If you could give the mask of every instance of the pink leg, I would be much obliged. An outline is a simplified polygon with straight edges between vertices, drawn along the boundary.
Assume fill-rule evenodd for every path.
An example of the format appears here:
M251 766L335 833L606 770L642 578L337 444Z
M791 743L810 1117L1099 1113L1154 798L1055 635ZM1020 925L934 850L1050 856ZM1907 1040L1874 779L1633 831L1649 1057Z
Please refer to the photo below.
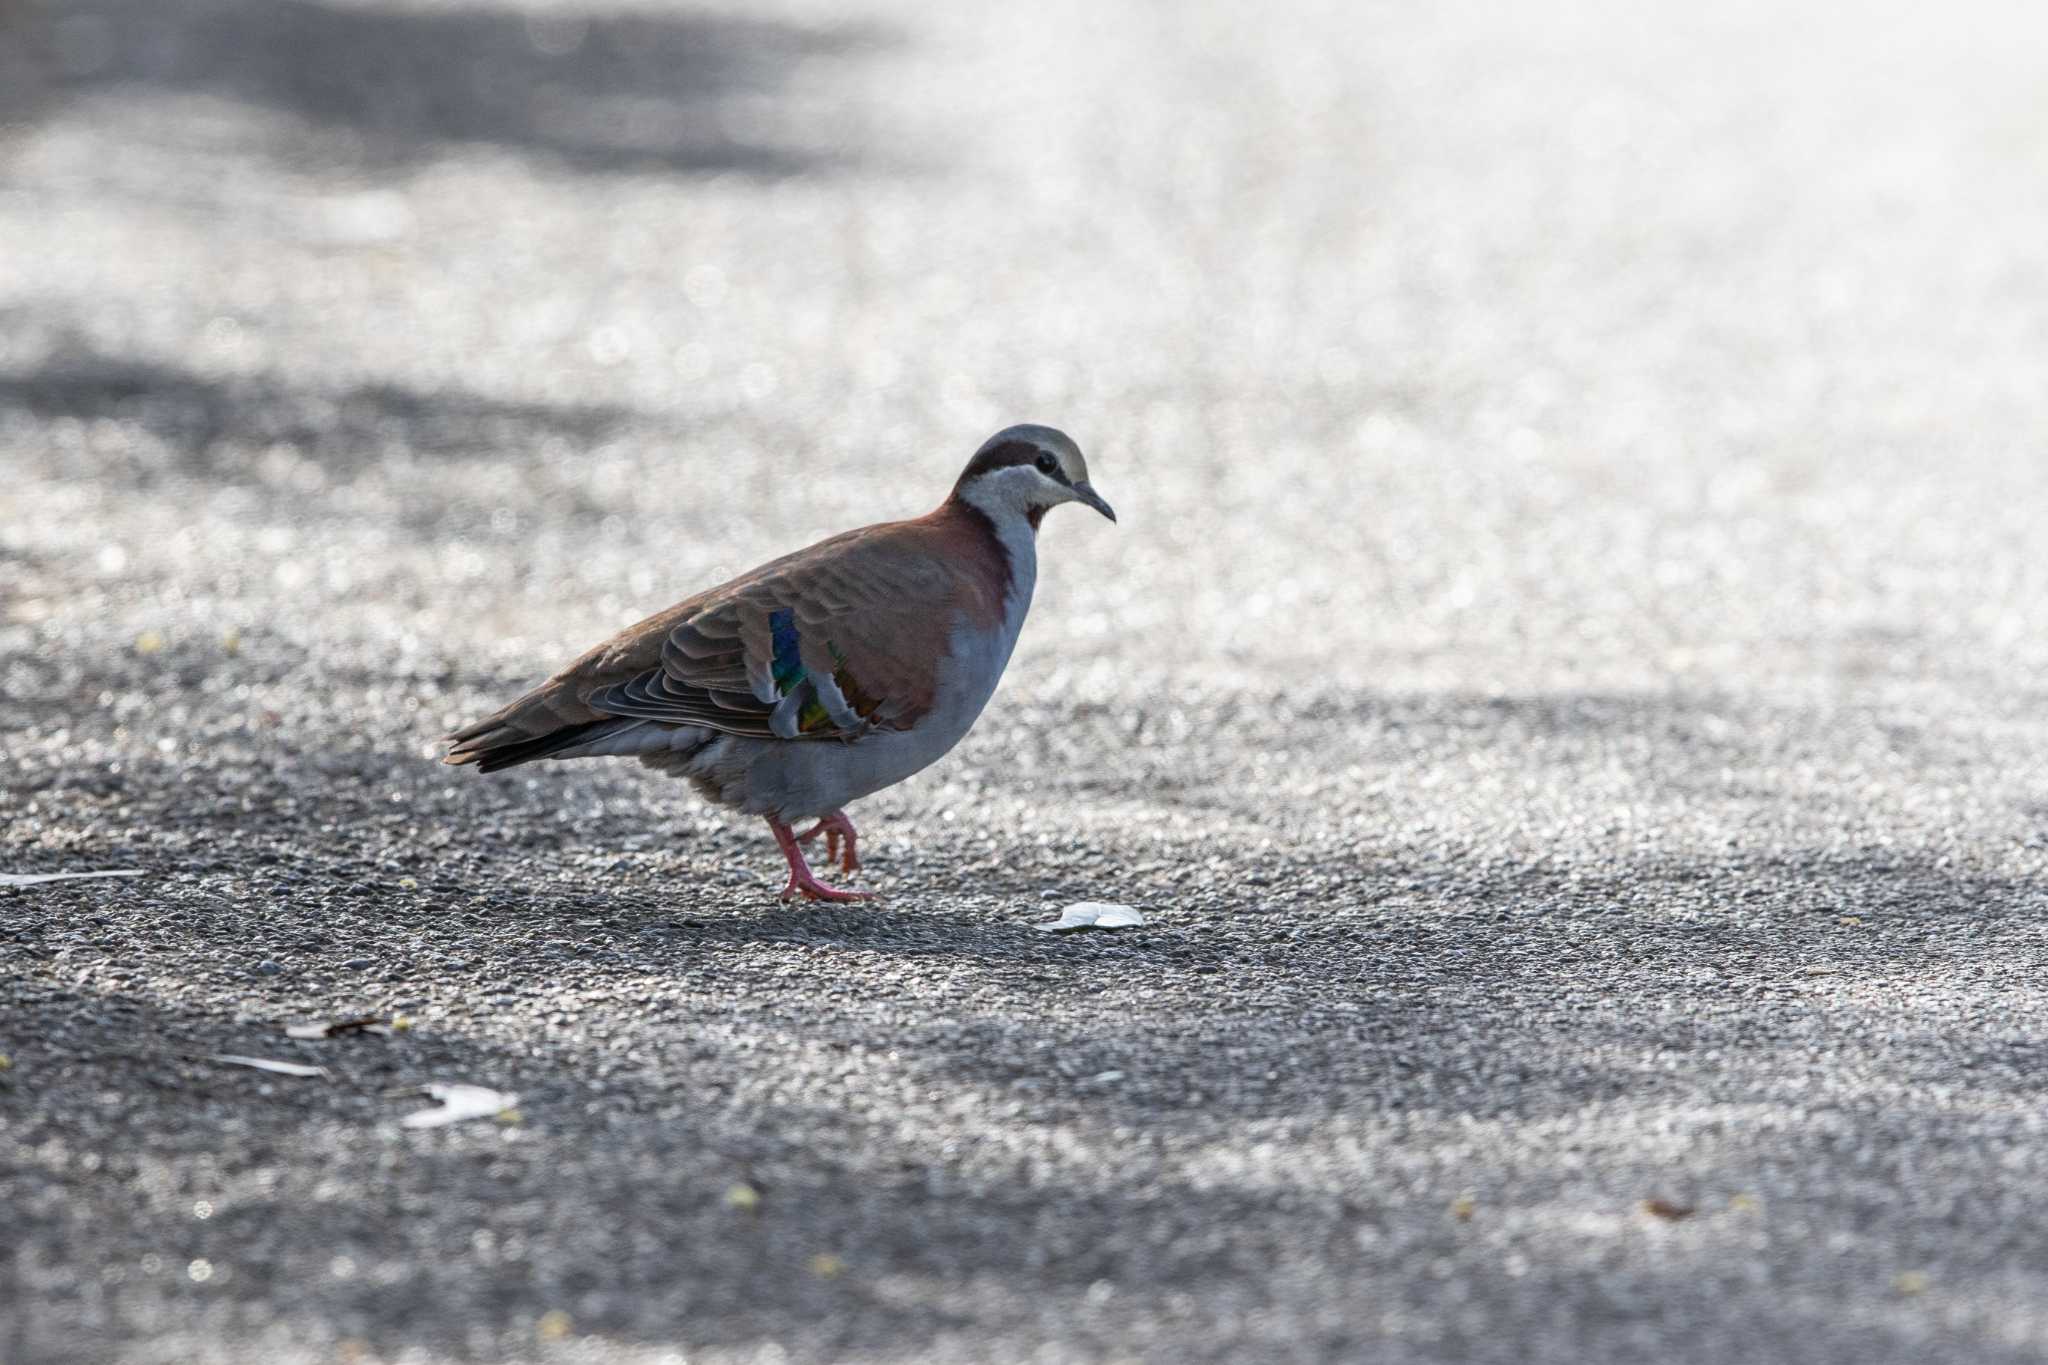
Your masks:
M823 833L827 841L827 862L840 861L842 869L849 873L857 871L860 866L856 851L857 833L854 826L843 810L835 810L820 820L811 829L796 836L799 843L807 843ZM840 858L839 845L843 836L845 845L844 858Z
M767 821L789 865L789 879L780 896L786 901L798 895L813 900L832 902L853 902L871 899L875 893L850 891L831 887L818 881L805 860L797 837L788 824L771 818Z

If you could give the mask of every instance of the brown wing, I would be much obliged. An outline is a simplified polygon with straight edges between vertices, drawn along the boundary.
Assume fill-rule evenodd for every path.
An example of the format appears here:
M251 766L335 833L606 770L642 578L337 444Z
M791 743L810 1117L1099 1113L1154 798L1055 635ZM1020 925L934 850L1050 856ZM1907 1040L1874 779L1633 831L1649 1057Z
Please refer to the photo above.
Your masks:
M695 726L764 739L853 738L871 728L904 728L932 707L938 667L961 612L981 623L998 619L1008 570L992 537L950 506L926 518L847 533L775 562L630 627L490 718L456 733L449 763L471 762L517 745L521 759L572 746L589 730L622 719Z

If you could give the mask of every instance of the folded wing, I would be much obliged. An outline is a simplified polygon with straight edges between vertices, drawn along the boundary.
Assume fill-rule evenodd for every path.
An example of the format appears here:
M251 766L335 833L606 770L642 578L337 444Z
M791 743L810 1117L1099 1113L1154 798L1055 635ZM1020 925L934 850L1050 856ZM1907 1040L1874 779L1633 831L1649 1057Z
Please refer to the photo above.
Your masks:
M851 532L787 557L630 627L499 712L456 733L446 762L495 768L583 748L628 725L682 726L771 740L855 739L870 730L907 728L932 708L938 673L960 612L979 618L1000 610L997 584L953 561L955 538L927 519Z

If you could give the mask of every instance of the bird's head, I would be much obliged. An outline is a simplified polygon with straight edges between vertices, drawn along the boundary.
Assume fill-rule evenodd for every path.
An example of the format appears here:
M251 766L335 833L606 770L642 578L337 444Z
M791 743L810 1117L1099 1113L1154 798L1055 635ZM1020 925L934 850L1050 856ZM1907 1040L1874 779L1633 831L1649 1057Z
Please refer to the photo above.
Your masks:
M1020 424L1004 429L988 439L970 461L956 485L954 495L998 521L1024 517L1035 530L1045 511L1061 503L1080 502L1115 522L1115 513L1089 482L1085 459L1073 440L1058 429L1034 424Z

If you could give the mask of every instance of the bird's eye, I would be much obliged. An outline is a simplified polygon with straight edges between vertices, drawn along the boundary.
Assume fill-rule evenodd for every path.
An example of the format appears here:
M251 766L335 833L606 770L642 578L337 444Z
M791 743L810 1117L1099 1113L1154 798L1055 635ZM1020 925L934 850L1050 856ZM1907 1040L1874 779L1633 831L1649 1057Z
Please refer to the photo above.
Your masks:
M1036 459L1036 467L1042 472L1050 474L1056 469L1058 463L1055 457L1048 452L1041 452Z

